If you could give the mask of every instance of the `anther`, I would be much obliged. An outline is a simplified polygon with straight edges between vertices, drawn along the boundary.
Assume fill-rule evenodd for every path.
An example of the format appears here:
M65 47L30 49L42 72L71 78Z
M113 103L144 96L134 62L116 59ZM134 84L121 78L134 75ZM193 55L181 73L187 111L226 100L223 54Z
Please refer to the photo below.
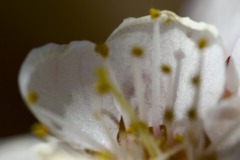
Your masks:
M104 58L107 58L109 55L109 48L106 44L102 43L104 44L97 44L95 47L95 52L96 52Z
M167 17L164 21L164 24L168 24L172 22L172 19L168 17L168 19Z
M197 114L196 107L192 107L188 110L187 115L190 120L196 120L197 118Z
M171 67L169 65L165 64L164 63L161 67L161 72L163 72L165 74L170 74L171 72Z
M165 110L164 119L164 120L168 122L172 122L174 118L173 110L168 108Z
M33 125L31 131L33 134L40 138L44 138L47 134L48 136L49 131L48 131L47 127L40 123L37 123Z
M194 76L191 80L191 81L193 85L198 87L200 84L200 76L198 75L196 76Z
M110 88L108 84L106 83L101 82L97 82L96 84L95 82L95 87L96 91L100 94L104 94L109 92L110 90Z
M38 98L38 97L37 93L33 91L29 91L27 95L26 102L27 100L27 103L31 104L35 104L37 102Z
M141 57L142 56L144 52L142 48L140 47L133 47L131 51L131 52L134 57Z
M98 79L96 83L95 84L95 88L97 92L101 94L108 93L110 90L110 86L107 79L105 70L102 68L100 68L98 69L96 75L97 73L97 79Z
M177 144L182 144L184 141L184 137L181 135L177 133L174 138L174 142Z
M206 38L202 38L198 40L198 48L201 50L205 48L206 48L207 44L208 44L208 42Z
M149 13L152 19L156 19L157 18L161 15L161 11L153 8L152 7L149 11Z

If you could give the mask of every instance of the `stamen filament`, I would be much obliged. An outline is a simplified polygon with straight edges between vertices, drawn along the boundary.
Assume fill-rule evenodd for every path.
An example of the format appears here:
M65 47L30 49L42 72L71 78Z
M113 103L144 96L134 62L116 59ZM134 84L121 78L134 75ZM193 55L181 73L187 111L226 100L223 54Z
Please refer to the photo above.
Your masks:
M141 71L140 71L139 67L139 63L140 59L134 58L133 61L132 68L134 76L134 84L135 92L137 100L138 107L139 117L142 121L147 122L147 118L146 115L147 115L144 103L144 93L145 87L143 82L142 81Z
M159 127L158 121L160 113L159 114L158 109L160 106L160 100L159 102L160 94L160 75L159 71L160 49L160 31L159 18L153 20L154 25L153 28L153 44L152 55L152 67L153 65L152 72L152 84L151 88L152 92L151 96L152 98L152 122L154 136L159 134L159 130L158 125Z

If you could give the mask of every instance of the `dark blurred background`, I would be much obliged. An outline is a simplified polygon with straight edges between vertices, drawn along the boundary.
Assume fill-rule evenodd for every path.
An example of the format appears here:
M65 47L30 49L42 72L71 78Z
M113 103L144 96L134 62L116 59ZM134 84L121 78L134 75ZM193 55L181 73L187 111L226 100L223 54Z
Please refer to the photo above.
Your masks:
M74 40L82 40L86 39L95 42L104 42L110 33L121 23L124 18L131 17L138 17L147 15L150 7L172 10L177 14L183 0L97 0L93 1L89 0L1 0L0 5L0 71L1 75L0 82L1 86L0 95L0 137L4 137L29 132L30 127L36 120L32 115L24 104L19 94L17 80L18 73L20 66L28 52L33 48L51 42L62 44L68 43Z

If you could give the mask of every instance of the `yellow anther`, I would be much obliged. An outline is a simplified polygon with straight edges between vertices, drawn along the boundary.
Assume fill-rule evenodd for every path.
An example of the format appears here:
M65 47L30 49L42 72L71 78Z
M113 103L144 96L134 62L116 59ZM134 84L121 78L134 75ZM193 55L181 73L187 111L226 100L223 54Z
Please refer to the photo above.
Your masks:
M196 107L192 107L188 110L187 115L190 120L196 120L197 118L197 114Z
M110 90L110 86L106 83L101 82L97 82L95 85L95 87L96 91L100 94L104 94L109 92Z
M49 134L49 132L47 128L47 127L40 123L35 123L32 127L31 132L32 130L32 133L40 138L43 138Z
M208 40L206 38L202 38L198 40L198 48L201 50L205 48L208 44Z
M171 72L171 67L169 65L165 64L164 63L161 67L161 71L165 74L170 74Z
M181 135L177 133L178 134L176 134L174 139L175 143L179 144L183 143L184 139L185 138Z
M152 7L149 11L149 13L152 19L156 19L157 18L161 15L161 11L153 8Z
M98 79L96 83L95 84L95 88L97 92L101 94L108 93L110 91L110 87L109 82L108 82L106 73L104 69L102 68L100 68L98 69L96 75L97 73L97 79Z
M198 87L200 84L200 76L196 75L198 76L194 76L191 80L191 81L193 85Z
M164 120L168 122L172 122L174 118L173 110L171 109L166 109L165 112L164 116Z
M28 104L35 104L37 102L38 98L38 97L37 93L33 91L29 91L27 95L27 96L26 100Z
M144 53L143 49L140 47L133 47L131 51L132 55L135 57L141 57Z
M167 17L164 21L163 20L164 24L168 24L173 21L172 20L169 16L168 19Z
M107 58L109 55L109 47L105 44L97 44L95 47L95 52L96 52L104 58Z

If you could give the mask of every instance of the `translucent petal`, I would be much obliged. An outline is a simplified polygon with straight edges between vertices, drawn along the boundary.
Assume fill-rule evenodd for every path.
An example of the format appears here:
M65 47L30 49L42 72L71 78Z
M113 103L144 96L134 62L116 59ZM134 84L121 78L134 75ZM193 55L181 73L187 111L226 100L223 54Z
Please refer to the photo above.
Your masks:
M240 101L239 97L231 97L231 98L224 100L214 108L213 108L207 112L204 116L203 121L204 119L204 126L208 135L213 143L217 143L217 147L220 149L225 149L234 145L236 145L236 143L240 142L240 112Z
M195 0L189 0L187 1L186 1L183 7L182 11L185 16L189 16L195 20L202 21L212 24L214 24L219 30L229 53L230 54L236 42L240 35L240 18L239 20L240 13L239 6L240 0L232 0L229 4L229 1L223 0L210 0L212 1L206 0L197 1Z
M0 160L38 160L37 156L36 156L34 151L32 149L33 146L39 143L40 143L40 141L33 137L29 135L23 135L21 136L14 137L7 139L1 140L0 143Z
M235 145L230 147L225 150L223 150L219 152L218 153L218 160L227 160L225 159L230 160L238 160L240 156L240 151L239 153L240 147L240 143L239 143Z
M192 105L195 89L190 80L198 73L201 56L203 54L203 63L201 67L202 76L201 89L201 97L199 100L200 111L203 112L205 108L216 104L222 94L224 85L225 65L225 58L222 46L218 36L218 34L214 27L201 23L194 22L187 18L181 18L171 12L166 11L162 11L160 19L153 20L148 16L140 18L130 18L125 20L112 34L108 39L107 42L110 47L110 54L109 61L121 88L125 95L134 106L136 99L134 85L134 79L132 69L133 61L135 57L131 56L131 51L134 46L138 46L144 49L144 56L139 58L139 65L138 69L140 70L143 83L145 101L146 111L149 121L153 117L157 118L158 123L162 123L163 109L166 105L169 92L172 88L168 85L170 80L167 76L160 72L161 65L166 64L170 66L172 71L171 76L175 79L179 78L179 85L174 93L177 98L175 105L177 117L179 119L185 117L186 109ZM159 96L155 100L160 102L158 108L154 108L154 115L151 106L152 89L151 84L155 76L159 76L159 83L160 91ZM158 40L153 40L153 29L156 22L159 23L160 34ZM205 38L208 44L206 48L200 51L197 45L199 39ZM157 51L152 48L156 43L160 50L160 53L151 53ZM157 62L157 67L153 67L153 61ZM177 61L182 63L177 68ZM180 68L180 75L176 75ZM153 75L155 70L158 75ZM158 57L153 60L152 56Z
M231 56L227 69L227 89L233 93L239 94L240 80L240 41L239 39L235 46L233 53L232 52Z
M116 123L110 117L114 118L117 120L120 118L118 113L114 106L112 97L108 96L104 96L102 97L96 94L93 86L96 79L95 74L96 68L102 65L101 60L94 51L94 44L87 41L83 41L79 42L73 42L68 45L49 44L39 48L33 49L27 57L21 68L19 78L19 84L22 96L38 119L48 126L54 134L65 141L78 145L80 144L83 148L95 149L99 149L100 146L111 147L111 142L108 133L115 139L117 135L118 127ZM109 114L99 114L106 111Z

